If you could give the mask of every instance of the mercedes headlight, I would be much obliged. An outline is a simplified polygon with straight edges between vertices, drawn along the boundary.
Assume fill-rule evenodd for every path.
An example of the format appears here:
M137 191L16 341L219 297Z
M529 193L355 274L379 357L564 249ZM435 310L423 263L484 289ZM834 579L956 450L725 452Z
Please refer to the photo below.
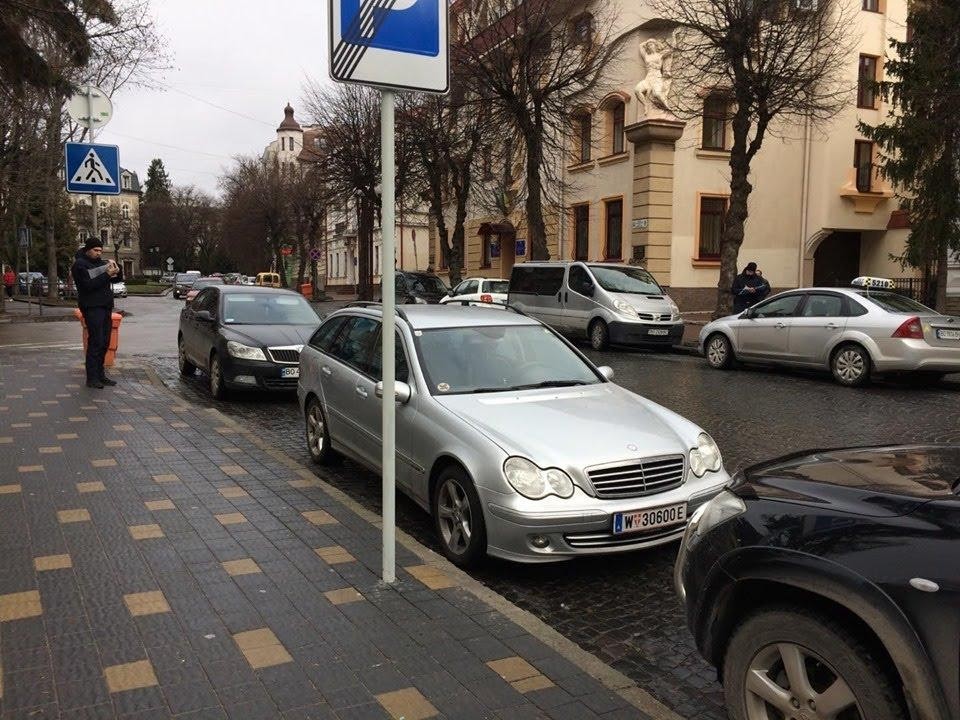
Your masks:
M556 495L562 498L568 498L572 496L574 491L573 483L570 477L561 470L554 468L543 470L530 460L520 457L509 457L503 465L504 474L509 484L519 493L525 497L536 500L544 498L550 495Z
M228 341L227 346L227 350L229 355L236 358L250 360L257 360L266 361L266 356L261 348L248 346L235 341Z
M637 317L637 312L634 306L624 300L618 299L614 299L613 304L617 311L627 316L633 317Z
M688 547L693 545L715 527L746 512L746 506L742 499L728 490L724 490L719 494L698 508L690 518L685 536L685 543Z
M706 472L710 471L715 472L720 470L722 466L722 460L720 450L712 438L707 433L703 432L698 436L697 443L697 447L690 450L689 459L691 469L697 477L702 477Z

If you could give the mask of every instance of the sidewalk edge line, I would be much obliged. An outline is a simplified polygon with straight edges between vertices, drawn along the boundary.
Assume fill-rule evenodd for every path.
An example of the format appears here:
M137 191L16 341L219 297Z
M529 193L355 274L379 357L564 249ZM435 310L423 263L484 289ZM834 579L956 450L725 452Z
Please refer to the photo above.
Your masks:
M561 634L528 611L524 610L470 576L443 557L420 543L398 527L396 531L397 542L428 564L438 568L458 581L460 586L518 625L586 673L654 720L685 720L681 717L625 675ZM321 489L361 518L378 528L382 527L381 516L369 510L338 488L330 484L311 467L296 461L271 446L239 422L216 409L202 408L226 426L236 429L243 437L277 461L292 470L305 470L318 480ZM153 383L182 402L194 404L178 395L165 384L157 372L150 365L140 364Z

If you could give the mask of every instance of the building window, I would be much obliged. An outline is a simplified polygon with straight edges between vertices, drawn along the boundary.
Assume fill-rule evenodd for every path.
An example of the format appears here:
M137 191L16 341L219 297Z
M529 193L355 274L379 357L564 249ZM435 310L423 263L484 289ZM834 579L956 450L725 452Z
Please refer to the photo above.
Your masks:
M109 231L105 228L100 230L100 239L104 246L109 244Z
M123 246L127 248L132 247L131 237L129 232L124 232L122 238L123 236Z
M493 164L492 149L490 145L485 145L482 149L481 153L482 161L482 176L484 180L491 180L493 177Z
M856 178L856 187L858 192L867 193L872 191L873 161L873 143L868 141L855 141L854 165Z
M729 110L728 100L724 95L713 93L704 100L702 143L701 148L707 150L727 150L727 125Z
M98 203L99 211L104 212L108 209L108 205L107 201L102 200Z
M576 148L575 161L582 163L591 161L592 134L592 118L589 113L583 112L575 115L575 128L577 143Z
M608 201L605 203L606 219L606 259L611 260L622 260L623 204L622 199Z
M131 189L131 179L129 175L124 174L122 177L122 189Z
M573 208L574 218L574 260L584 261L588 260L589 246L589 205L580 205Z
M876 93L874 84L877 82L877 67L878 63L876 57L865 55L859 55L858 83L857 102L858 107L863 108L875 109L876 105Z
M374 246L374 265L373 274L380 274L381 267L380 260L380 253L381 249L380 246Z
M623 102L617 102L612 109L611 113L612 135L612 154L619 154L625 152L625 138L624 134L625 120L625 106Z
M121 208L121 215L123 219L130 219L130 208L128 204L123 204Z
M491 267L492 261L492 243L491 234L489 232L482 234L482 255L481 268L487 268Z
M720 258L721 237L723 233L728 205L728 197L701 197L700 204L698 253L698 259L716 260Z
M879 0L862 0L862 9L865 11L875 12L879 12Z
M592 17L589 13L585 13L572 20L572 30L574 38L577 43L587 45L592 42Z

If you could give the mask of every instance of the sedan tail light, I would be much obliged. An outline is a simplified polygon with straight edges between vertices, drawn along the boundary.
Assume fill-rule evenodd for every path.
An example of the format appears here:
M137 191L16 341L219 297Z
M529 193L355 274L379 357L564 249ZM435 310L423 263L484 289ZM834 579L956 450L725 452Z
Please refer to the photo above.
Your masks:
M893 338L908 339L924 339L922 324L918 317L911 317L902 323L892 335Z
M492 295L488 294L482 294L480 297L480 301L484 303L492 303L493 301Z

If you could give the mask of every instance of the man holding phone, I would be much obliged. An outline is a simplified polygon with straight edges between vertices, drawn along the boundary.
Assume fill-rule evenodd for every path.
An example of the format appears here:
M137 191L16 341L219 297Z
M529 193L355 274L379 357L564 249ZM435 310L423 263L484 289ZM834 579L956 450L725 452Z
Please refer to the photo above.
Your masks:
M88 387L102 389L106 386L113 386L117 383L105 375L104 362L110 339L114 298L112 284L123 279L122 271L114 260L102 258L103 242L91 236L78 251L71 272L77 290L78 304L87 327L88 339L85 367Z

